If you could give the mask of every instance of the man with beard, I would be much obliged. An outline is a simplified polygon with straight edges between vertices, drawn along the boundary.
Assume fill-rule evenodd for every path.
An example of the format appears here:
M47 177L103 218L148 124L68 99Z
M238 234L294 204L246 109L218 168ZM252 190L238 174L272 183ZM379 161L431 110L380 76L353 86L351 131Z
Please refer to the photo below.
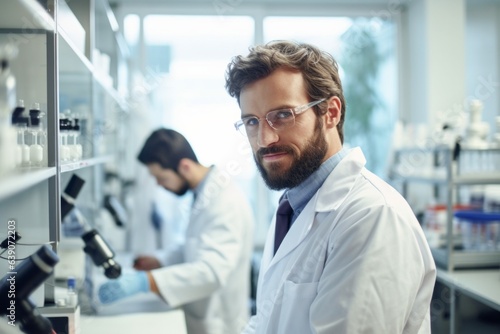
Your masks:
M226 89L237 101L241 110L241 118L234 126L248 138L258 169L269 188L284 191L268 234L260 270L257 291L257 314L251 319L244 332L263 334L300 333L332 333L339 334L362 333L430 333L430 303L436 276L434 261L421 228L410 207L399 193L365 168L365 158L359 148L350 149L344 148L343 124L346 110L337 64L331 56L311 45L282 41L251 47L248 56L236 56L227 67Z
M102 303L110 303L122 298L142 292L154 291L172 307L182 306L185 312L188 334L204 334L239 333L249 318L250 276L250 268L253 243L253 219L250 206L246 198L230 179L229 174L213 166L207 167L200 164L192 148L183 135L171 129L160 129L153 132L146 141L138 157L139 162L145 164L160 186L180 196L191 190L195 195L186 232L185 243L177 249L169 252L167 259L162 263L154 257L141 256L136 259L134 266L138 271L115 280L108 281L99 288L99 297Z

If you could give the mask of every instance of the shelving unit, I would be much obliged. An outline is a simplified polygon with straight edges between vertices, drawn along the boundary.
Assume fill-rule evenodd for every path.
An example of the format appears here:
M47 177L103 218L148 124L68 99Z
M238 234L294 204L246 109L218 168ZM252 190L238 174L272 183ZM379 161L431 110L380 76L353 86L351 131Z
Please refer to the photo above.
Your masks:
M123 160L124 142L123 137L127 130L127 102L126 89L117 87L126 87L126 71L117 68L127 62L127 53L107 1L93 0L84 0L65 2L61 0L16 0L2 2L3 7L0 13L0 45L6 43L15 44L19 51L17 57L11 61L12 72L17 81L16 98L25 100L27 110L33 102L38 102L46 116L47 148L47 167L24 167L0 176L0 239L5 239L7 234L7 220L16 219L16 228L22 236L23 242L37 244L50 243L54 251L58 252L58 245L61 240L61 224L60 203L61 193L72 174L77 174L85 180L86 184L79 199L84 207L102 208L105 186L104 175L109 165L116 172L120 171L117 167L127 163ZM81 135L79 139L83 147L83 159L76 161L62 161L60 151L62 143L59 121L68 108L72 116L81 120ZM54 302L53 281L37 290L34 300L39 305ZM109 75L97 66L93 55L96 48L108 53L110 60ZM38 248L18 245L17 258L29 257ZM82 49L81 36L76 34L70 21L81 27L76 33L84 32L85 45ZM8 271L6 261L0 261L0 277ZM106 51L100 41L105 35Z
M408 197L410 184L414 183L432 187L433 196L446 205L445 237L443 246L430 247L438 269L437 281L449 288L451 294L445 301L441 299L435 300L437 304L443 303L448 304L450 309L449 330L451 334L459 333L457 314L457 301L462 294L467 296L492 309L500 312L500 299L498 293L500 289L500 249L487 251L481 250L466 250L461 245L461 236L454 233L454 205L466 203L467 199L461 197L461 188L480 185L500 184L500 171L497 166L500 161L500 148L478 149L462 148L458 153L447 147L438 147L430 149L413 148L396 150L394 168L391 174L392 182L396 187L400 186L403 196ZM495 156L494 161L489 161L487 170L477 170L476 167L485 168L484 161L473 161L472 166L466 166L465 158L474 159L475 154Z
M500 265L500 250L484 252L463 250L456 246L455 240L457 236L453 233L454 228L453 215L454 211L453 206L460 203L460 187L479 185L500 184L500 170L475 171L471 170L463 171L461 157L470 153L490 154L495 155L500 159L500 148L482 149L484 150L461 149L458 159L453 159L454 154L453 150L447 147L439 147L431 149L419 149L415 148L398 150L395 154L395 168L392 172L391 178L394 184L400 184L403 196L408 197L408 187L410 183L417 183L426 184L434 188L433 192L435 197L442 200L446 205L446 233L445 246L440 248L431 248L437 265L447 270L451 270L463 268L476 268ZM428 164L429 169L425 172L423 166L415 163L410 167L412 159L411 155L419 155L418 161L431 160L432 164ZM406 162L407 166L401 167Z

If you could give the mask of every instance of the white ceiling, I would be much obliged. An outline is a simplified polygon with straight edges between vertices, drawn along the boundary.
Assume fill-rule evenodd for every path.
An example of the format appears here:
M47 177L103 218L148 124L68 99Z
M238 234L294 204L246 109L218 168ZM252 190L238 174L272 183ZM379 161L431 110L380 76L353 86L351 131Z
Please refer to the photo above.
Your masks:
M140 1L134 0L109 0L110 5L114 10L122 13L131 12L144 15L152 13L175 12L181 12L187 9L204 13L211 10L221 10L235 14L245 12L252 8L259 10L263 8L270 13L280 13L284 14L290 11L297 10L297 8L305 14L309 12L315 12L323 10L327 7L333 8L344 13L343 15L369 15L365 13L371 13L382 10L392 12L402 9L406 4L416 0L144 0Z
M110 4L131 4L144 6L151 5L160 6L158 5L163 5L167 6L173 4L190 4L194 5L199 4L214 4L234 6L241 4L282 4L280 5L289 4L305 4L309 5L320 4L340 4L344 5L348 4L357 5L383 5L387 6L390 4L403 4L412 0L143 0L138 3L137 0L109 0Z

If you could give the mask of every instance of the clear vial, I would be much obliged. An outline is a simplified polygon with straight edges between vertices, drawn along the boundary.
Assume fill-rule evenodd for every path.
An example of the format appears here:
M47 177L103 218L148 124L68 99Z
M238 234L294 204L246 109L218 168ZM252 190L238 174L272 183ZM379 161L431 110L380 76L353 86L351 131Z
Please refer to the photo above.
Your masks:
M28 132L28 118L24 117L18 125L18 154L20 154L20 164L18 165L25 167L29 167L30 165L30 148L28 144L27 146L26 139L26 135Z
M79 123L79 119L75 117L74 122L74 126L73 124L71 134L72 140L72 144L70 147L71 157L73 161L78 161L82 159L82 146L79 142L80 128Z
M70 155L70 148L69 148L67 139L68 133L67 135L68 129L68 120L64 114L62 114L60 120L60 158L61 162L69 162L71 158Z
M31 166L36 167L42 167L43 157L44 150L40 142L43 130L42 125L42 119L43 113L41 112L39 103L33 103L33 107L30 109L29 113L31 124L31 131L32 139L30 147L30 160Z

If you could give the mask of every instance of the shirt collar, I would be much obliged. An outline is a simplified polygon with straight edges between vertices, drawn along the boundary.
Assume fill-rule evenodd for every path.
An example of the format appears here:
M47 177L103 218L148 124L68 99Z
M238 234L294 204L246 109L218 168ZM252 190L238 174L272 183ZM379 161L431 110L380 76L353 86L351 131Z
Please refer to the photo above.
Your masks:
M213 164L212 166L209 167L209 171L208 172L202 180L196 187L192 189L193 194L193 198L196 199L197 195L202 191L205 185L206 184L210 174L213 172L214 168Z
M286 191L284 196L287 197L294 212L292 219L292 222L296 218L305 207L310 199L322 185L328 176L343 158L349 153L349 149L343 147L341 150L321 164L321 166L305 180L297 186Z

